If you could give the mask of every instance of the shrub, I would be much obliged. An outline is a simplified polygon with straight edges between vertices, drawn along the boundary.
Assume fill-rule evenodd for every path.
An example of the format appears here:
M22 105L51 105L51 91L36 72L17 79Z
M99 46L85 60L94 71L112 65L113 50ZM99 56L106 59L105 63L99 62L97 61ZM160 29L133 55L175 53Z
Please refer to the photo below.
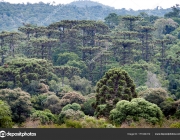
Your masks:
M138 118L143 118L148 122L153 123L151 124L161 123L163 116L162 112L158 106L154 104L149 102L142 98L134 98L136 99L132 99L131 102L124 100L120 101L116 104L116 108L112 110L111 109L110 115L110 119L114 124L118 125L122 124L122 122L126 121L130 121L132 120L137 121L140 119Z
M167 91L163 90L165 89L159 88L150 88L146 90L139 93L139 97L141 97L150 102L155 104L159 106L160 104L168 98L169 98Z
M82 111L87 115L93 116L95 111L95 110L92 106L93 103L95 103L95 98L88 98L90 99L86 99L86 100L82 106Z
M12 121L11 114L10 106L6 103L4 101L0 100L0 128L12 128L12 123L13 125Z
M171 116L175 114L176 110L176 106L174 104L174 100L170 98L168 99L167 99L160 104L159 106L161 109L164 115L167 117L171 115Z
M81 122L76 120L69 120L71 119L67 120L66 119L65 123L68 128L82 128Z
M55 95L51 95L47 97L43 102L44 108L46 108L50 110L53 114L59 114L60 110L61 112L62 106L58 105L60 104L60 99Z
M81 110L81 106L79 104L75 103L71 104L69 104L63 107L62 110L63 111L67 111L65 110L71 109L75 111L80 110Z
M76 111L72 109L67 109L69 110L61 111L61 113L59 115L59 123L65 123L65 120L71 119L74 120L79 120L79 119L84 117L85 115L83 112L78 110Z
M81 120L81 124L83 128L115 128L115 126L114 126L106 121L106 120L102 118L98 119L95 118L90 116L86 116Z
M174 123L170 125L170 128L180 128L180 122L176 122L178 123Z
M45 110L46 111L41 111L37 110L30 116L31 120L35 121L36 120L41 120L39 121L43 124L49 124L56 121L56 119L54 115L49 111Z
M12 119L13 121L21 123L21 122L25 121L28 116L29 118L30 111L32 107L31 108L30 94L21 90L20 88L17 88L13 90L9 89L4 89L0 90L0 99L7 102L9 105L11 109L12 113Z

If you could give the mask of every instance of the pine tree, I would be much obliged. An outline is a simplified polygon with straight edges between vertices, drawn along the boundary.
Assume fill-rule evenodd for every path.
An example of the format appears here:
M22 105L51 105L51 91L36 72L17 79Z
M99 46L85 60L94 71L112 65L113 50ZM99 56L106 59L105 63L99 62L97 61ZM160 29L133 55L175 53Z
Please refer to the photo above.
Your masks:
M110 109L111 111L114 107L115 108L116 103L121 100L126 100L130 101L132 98L136 98L137 96L136 92L135 91L135 86L132 79L129 76L127 72L121 69L115 68L113 69L111 69L107 72L105 74L99 81L96 86L97 86L96 93L97 91L96 97L96 101L93 105L96 110L95 115L96 113L97 117L103 116L108 117L109 115Z

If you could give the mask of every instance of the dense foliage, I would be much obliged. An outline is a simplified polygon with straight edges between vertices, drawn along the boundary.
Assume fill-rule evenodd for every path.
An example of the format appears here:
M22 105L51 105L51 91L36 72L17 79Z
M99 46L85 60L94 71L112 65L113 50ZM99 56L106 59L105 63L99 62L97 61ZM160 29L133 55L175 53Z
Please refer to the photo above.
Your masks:
M81 5L81 7L70 5L54 5L41 3L35 4L18 4L13 7L10 3L1 2L0 21L1 27L3 31L0 34L0 107L0 127L51 127L62 127L81 128L90 127L112 128L116 126L108 123L114 123L118 127L142 127L143 124L149 127L179 127L180 115L180 45L180 9L179 5L173 6L170 12L166 9L155 9L151 11L163 11L168 12L163 16L157 16L158 13L152 15L142 11L132 14L133 10L127 12L125 9L117 10L100 5L91 7ZM11 25L11 22L15 17L24 20L24 16L26 20L21 26L17 21L18 31L5 31ZM50 19L46 20L45 15L59 6L59 10ZM87 20L89 14L96 19L97 20ZM33 12L32 18L28 19L28 14ZM23 11L27 11L23 15L18 13L18 11ZM68 20L66 14L70 16L72 20ZM90 13L93 11L97 16ZM86 14L81 11L85 10ZM99 19L99 12L101 15Z
M116 104L116 108L112 110L111 110L110 114L110 118L113 122L113 123L117 125L123 123L121 122L127 121L136 120L136 121L142 118L143 118L148 122L155 124L156 123L161 123L163 115L162 112L158 106L147 101L141 98L135 98L137 99L132 99L131 102L124 100L120 101Z
M11 128L12 126L11 111L9 105L1 100L0 101L0 128Z
M110 111L111 110L115 107L116 103L121 100L126 100L130 101L133 98L137 97L137 95L135 91L135 86L132 79L131 79L126 71L124 71L120 69L110 69L102 78L97 84L97 88L96 91L97 93L96 98L96 102L93 106L97 109L96 110L95 114L98 116L108 116Z

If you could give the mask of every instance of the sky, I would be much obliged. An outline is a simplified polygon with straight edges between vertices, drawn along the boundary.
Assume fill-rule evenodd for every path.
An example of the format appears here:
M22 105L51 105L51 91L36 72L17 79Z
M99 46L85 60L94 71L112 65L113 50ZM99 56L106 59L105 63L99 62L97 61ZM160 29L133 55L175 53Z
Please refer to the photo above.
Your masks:
M180 4L180 0L92 0L90 1L95 1L101 3L105 5L108 5L117 9L119 9L123 8L136 10L143 9L153 9L159 6L165 9L165 8L169 8L175 5L176 4ZM67 4L75 0L4 0L5 2L16 3L25 3L29 2L32 3L36 3L41 1L45 3L52 3L53 1L57 4ZM0 0L0 1L4 1L2 0Z

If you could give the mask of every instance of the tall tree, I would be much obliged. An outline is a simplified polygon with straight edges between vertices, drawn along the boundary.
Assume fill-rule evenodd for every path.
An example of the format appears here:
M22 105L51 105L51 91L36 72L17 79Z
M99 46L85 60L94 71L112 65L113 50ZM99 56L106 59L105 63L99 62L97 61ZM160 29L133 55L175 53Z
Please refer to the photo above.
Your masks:
M165 63L166 59L166 55L167 43L171 41L168 39L163 39L161 40L156 40L156 43L161 45L161 50L160 48L161 55L160 59L161 63L161 67L163 70Z
M142 53L142 58L147 62L149 62L151 60L152 50L150 46L152 39L152 37L151 32L155 30L155 28L151 26L139 26L139 28L140 32L144 34L141 34L142 44L143 42L142 47L142 51L143 55Z
M130 15L122 17L122 19L125 23L126 27L128 30L129 31L134 31L135 29L135 22L141 19L139 18L141 17L135 16L131 16Z
M114 29L116 25L117 26L119 23L119 18L117 14L115 13L111 13L105 18L105 22L108 26L108 27L112 29L113 27Z
M140 44L135 40L114 40L114 45L116 45L112 48L116 50L118 56L120 56L119 61L119 63L123 65L128 64L133 62L133 53L132 49L133 51L133 46Z
M33 50L32 51L34 52L31 52L34 56L35 57L43 59L46 58L51 60L52 54L52 49L53 45L51 45L55 43L59 40L55 39L41 38L33 38L29 41L31 42L33 46Z
M121 100L126 100L130 101L132 98L136 98L137 96L136 92L135 91L135 86L132 79L129 76L127 72L121 69L115 68L113 69L111 69L107 72L105 74L97 83L97 87L96 92L97 92L96 97L96 102L92 105L94 106L96 110L95 114L99 117L102 116L109 117L109 112L114 108L115 108L116 103Z

